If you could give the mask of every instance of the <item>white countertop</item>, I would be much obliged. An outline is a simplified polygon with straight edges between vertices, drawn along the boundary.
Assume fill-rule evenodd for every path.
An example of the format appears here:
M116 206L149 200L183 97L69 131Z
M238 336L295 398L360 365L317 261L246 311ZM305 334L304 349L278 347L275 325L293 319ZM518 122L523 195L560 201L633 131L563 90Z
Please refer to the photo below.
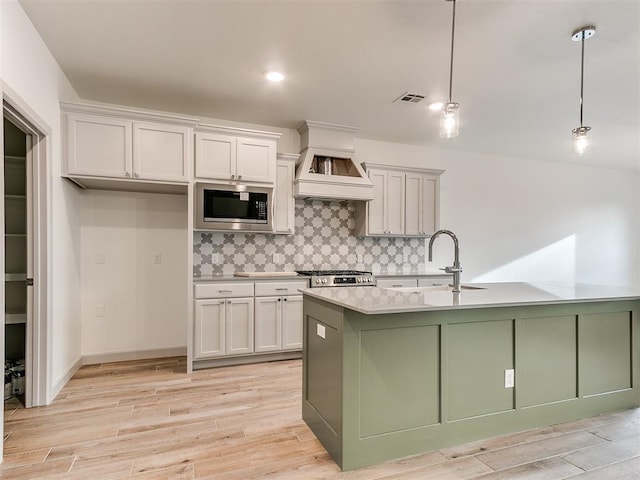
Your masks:
M352 287L308 288L300 290L306 295L366 314L377 314L443 310L554 304L591 302L611 300L640 300L640 289L582 284L570 284L551 282L527 283L504 283L476 284L470 286L483 288L464 290L458 294L448 291L438 290L438 287L410 288L395 290L376 287Z

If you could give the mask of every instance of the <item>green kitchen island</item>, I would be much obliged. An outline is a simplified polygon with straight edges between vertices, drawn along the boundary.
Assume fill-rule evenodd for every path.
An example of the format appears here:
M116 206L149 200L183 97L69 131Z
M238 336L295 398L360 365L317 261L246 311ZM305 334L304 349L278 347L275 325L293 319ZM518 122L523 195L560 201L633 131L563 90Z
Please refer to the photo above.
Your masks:
M640 312L640 293L637 289L549 283L498 283L469 285L458 295L446 287L398 288L358 287L304 288L303 418L343 471L359 467L502 434L558 423L640 405L638 320Z

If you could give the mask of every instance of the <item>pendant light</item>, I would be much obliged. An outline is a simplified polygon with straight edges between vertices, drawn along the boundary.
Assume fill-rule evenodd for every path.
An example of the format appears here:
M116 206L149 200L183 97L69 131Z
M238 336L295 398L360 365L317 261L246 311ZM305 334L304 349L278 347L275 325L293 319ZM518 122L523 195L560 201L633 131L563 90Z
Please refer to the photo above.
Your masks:
M587 135L591 128L591 127L583 125L583 104L584 67L584 41L590 38L595 34L596 30L595 26L585 26L575 30L572 34L571 39L577 42L581 42L581 64L580 87L580 126L573 129L573 152L579 155L585 154L589 146L589 141Z
M452 101L452 88L453 66L454 43L455 25L455 20L456 0L445 0L453 2L452 23L451 46L450 64L449 93L449 101L443 105L440 123L440 137L445 138L451 138L459 136L459 110L460 104Z

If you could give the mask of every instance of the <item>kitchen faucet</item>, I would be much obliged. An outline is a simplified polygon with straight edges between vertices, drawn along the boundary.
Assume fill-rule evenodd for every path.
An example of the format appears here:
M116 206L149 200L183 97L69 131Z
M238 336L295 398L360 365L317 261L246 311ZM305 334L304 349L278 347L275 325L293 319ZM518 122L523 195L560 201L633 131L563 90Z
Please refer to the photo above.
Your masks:
M428 249L428 260L432 262L432 250L435 239L441 234L445 234L451 237L454 243L454 261L452 266L448 266L443 269L446 273L453 273L453 293L460 293L460 274L462 271L459 260L459 244L456 235L451 231L443 229L435 232L430 239Z

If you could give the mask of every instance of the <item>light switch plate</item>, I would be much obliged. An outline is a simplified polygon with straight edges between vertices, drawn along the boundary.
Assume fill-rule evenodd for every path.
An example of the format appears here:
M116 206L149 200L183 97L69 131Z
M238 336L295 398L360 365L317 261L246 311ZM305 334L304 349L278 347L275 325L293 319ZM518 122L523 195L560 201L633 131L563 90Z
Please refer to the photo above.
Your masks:
M219 254L215 253L214 252L211 256L211 260L212 264L216 264L219 263Z

